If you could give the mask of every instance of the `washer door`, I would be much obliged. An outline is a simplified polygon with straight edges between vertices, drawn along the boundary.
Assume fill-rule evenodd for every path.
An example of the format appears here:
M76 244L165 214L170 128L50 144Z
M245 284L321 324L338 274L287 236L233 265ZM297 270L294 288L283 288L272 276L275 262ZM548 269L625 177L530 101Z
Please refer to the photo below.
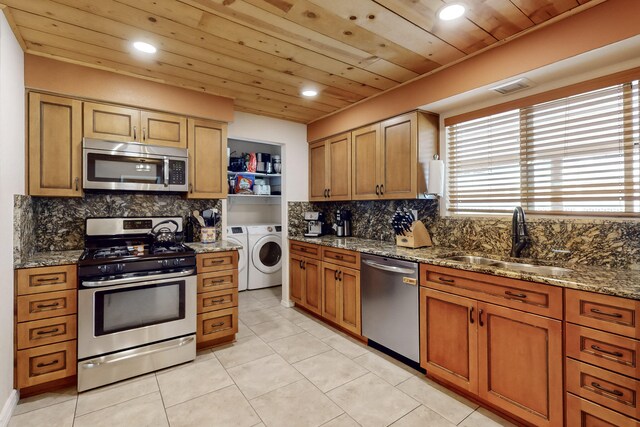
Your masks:
M252 252L252 261L254 266L262 273L275 273L281 269L282 248L281 245L282 241L280 237L276 235L267 235L258 240L253 247Z
M238 250L238 271L241 272L245 270L247 265L247 252L246 243L243 243L233 237L229 236L228 235L227 240L231 242L243 246L241 247L243 248Z

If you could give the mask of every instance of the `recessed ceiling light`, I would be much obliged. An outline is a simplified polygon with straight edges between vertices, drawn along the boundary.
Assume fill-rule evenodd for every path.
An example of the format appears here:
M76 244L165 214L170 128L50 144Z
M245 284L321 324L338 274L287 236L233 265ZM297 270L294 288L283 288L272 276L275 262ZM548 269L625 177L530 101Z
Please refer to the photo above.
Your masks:
M453 20L458 18L462 16L465 12L465 7L460 4L451 4L444 7L439 11L438 16L440 20L446 21Z
M301 94L306 97L313 97L317 95L319 93L315 90L311 89L306 89L302 91Z
M148 43L140 41L133 42L133 46L138 50L146 53L150 53L151 54L156 52L157 51L156 47Z

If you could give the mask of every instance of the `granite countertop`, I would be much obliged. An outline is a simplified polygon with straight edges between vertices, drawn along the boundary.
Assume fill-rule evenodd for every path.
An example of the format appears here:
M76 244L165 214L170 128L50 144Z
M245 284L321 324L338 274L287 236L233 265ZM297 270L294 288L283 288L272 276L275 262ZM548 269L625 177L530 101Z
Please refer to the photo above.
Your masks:
M443 247L432 247L413 249L396 246L393 242L379 241L353 237L341 238L334 236L325 236L312 238L300 236L289 236L293 240L339 248L388 257L482 273L563 287L588 291L640 300L640 271L632 270L615 270L604 267L556 262L552 263L541 260L519 259L512 259L483 253L469 252ZM522 272L499 267L464 263L447 260L443 258L465 254L524 263L530 263L568 268L573 271L560 275L544 275L537 273Z
M202 253L222 252L226 251L242 249L241 245L224 240L221 240L214 243L208 243L194 242L186 243L186 245L195 250L197 254Z
M67 251L59 251L39 252L27 257L14 261L14 269L42 267L77 263L83 251L81 250L71 250ZM198 242L187 243L188 246L195 250L196 253L206 253L227 251L240 249L243 246L224 240L213 243L206 244Z
M83 251L81 250L69 250L67 251L59 251L39 252L14 262L14 269L53 266L77 263Z

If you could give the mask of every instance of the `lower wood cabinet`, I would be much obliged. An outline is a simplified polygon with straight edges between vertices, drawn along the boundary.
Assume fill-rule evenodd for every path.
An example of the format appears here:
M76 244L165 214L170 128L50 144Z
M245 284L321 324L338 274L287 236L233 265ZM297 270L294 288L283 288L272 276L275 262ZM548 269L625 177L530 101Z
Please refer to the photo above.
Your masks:
M293 254L289 258L290 282L290 297L294 302L317 314L321 314L322 304L321 298L322 292L322 280L321 261Z
M562 322L557 320L457 295L422 287L420 291L421 327L421 366L426 369L428 374L446 381L477 396L482 400L536 426L559 426L563 425L562 346Z
M196 339L198 348L204 348L224 342L233 340L238 330L238 256L237 251L213 252L212 253L198 254L196 260L198 270L197 318Z
M49 382L66 379L72 381L72 377L76 375L77 357L76 353L77 323L77 293L76 289L77 277L75 265L62 265L58 266L15 270L15 287L16 291L15 306L16 319L15 330L16 341L15 386L20 391L34 386L47 387Z
M322 316L327 319L358 335L361 335L361 324L360 271L329 263L323 262L322 273Z
M566 401L567 407L566 416L567 420L566 427L640 427L640 422L624 416L618 413L584 399L575 396L571 394L567 394Z

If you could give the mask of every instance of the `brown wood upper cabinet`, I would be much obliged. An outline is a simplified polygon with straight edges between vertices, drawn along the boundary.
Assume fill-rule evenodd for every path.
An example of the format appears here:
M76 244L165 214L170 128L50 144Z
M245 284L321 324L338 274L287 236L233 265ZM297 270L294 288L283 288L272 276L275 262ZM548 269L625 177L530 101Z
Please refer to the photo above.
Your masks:
M213 199L226 198L227 192L226 167L227 127L226 123L189 118L188 123L189 180L188 198L197 199Z
M81 178L82 170L82 102L77 100L32 92L29 96L28 172L28 191L31 196L81 197L83 195Z
M351 200L351 133L345 133L334 137L311 144L309 148L309 195L311 201Z
M84 137L103 139L116 142L137 142L183 148L187 148L187 120L184 116L148 111L127 107L85 102L84 107Z
M428 163L438 151L438 119L435 115L416 111L386 120L380 123L357 129L352 132L352 184L351 199L356 200L389 199L405 199L418 198L427 191L425 177Z

